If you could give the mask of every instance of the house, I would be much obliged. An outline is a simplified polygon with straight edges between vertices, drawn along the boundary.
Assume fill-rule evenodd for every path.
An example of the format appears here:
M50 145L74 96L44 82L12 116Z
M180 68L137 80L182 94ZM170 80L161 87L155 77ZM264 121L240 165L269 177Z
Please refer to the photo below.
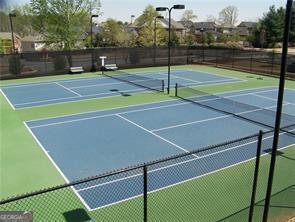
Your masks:
M211 33L216 40L219 35L219 34L217 30L217 24L214 22L195 22L194 25L195 33L196 37L196 41L200 43L202 42L204 32L205 33Z
M217 32L217 24L214 22L195 22L194 25L195 33L197 34L203 32Z
M181 23L174 21L176 20L171 19L171 27L176 33L176 34L180 39L180 41L182 41L185 35L186 28ZM158 19L163 28L168 32L169 28L169 20L166 18L162 18L164 19Z
M9 54L13 52L12 36L11 32L0 32L0 40L3 46L4 50L4 54ZM14 34L14 40L15 48L16 52L21 52L21 37L15 33Z
M237 28L236 26L232 25L217 25L216 28L218 33L222 34L226 34L230 35L234 34Z
M186 28L180 23L175 21L176 20L171 19L171 29L176 32L176 34L180 39L180 41L182 41L185 35ZM169 20L166 18L162 18L157 20L164 30L165 29L168 33L169 27ZM135 22L131 25L129 25L129 28L134 32L135 29L136 31L137 33L141 28L145 26L145 24L139 26L137 22L137 20L135 20Z
M22 38L22 52L29 52L40 51L44 49L45 47L45 43L42 39L40 35L34 36L30 35Z
M245 29L249 32L247 33L251 33L256 26L257 26L257 22L253 22L243 21L236 27L243 29Z

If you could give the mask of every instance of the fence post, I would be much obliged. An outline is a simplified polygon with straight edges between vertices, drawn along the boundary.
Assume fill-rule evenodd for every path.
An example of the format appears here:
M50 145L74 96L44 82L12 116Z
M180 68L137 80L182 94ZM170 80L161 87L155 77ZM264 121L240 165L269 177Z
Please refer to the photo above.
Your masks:
M144 222L147 222L147 166L144 166L143 169L143 176L144 182L143 180L144 184L143 189L144 205Z
M253 183L251 199L250 207L249 212L249 216L248 221L251 222L252 222L253 218L254 209L256 194L257 185L259 170L260 160L262 145L263 132L261 131L259 131L258 140L256 156L256 159L254 173Z
M186 62L188 66L189 62L189 47L187 45L186 50L187 62Z
M250 64L250 72L252 72L253 60L253 55L254 49L251 50Z
M235 48L233 48L232 55L232 68L234 68L235 52Z
M216 55L215 61L216 59L215 63L216 61L216 65L214 66L218 67L218 49L216 47L215 52L215 57Z
M271 75L273 75L274 63L275 52L273 51L272 50L272 54L271 67Z

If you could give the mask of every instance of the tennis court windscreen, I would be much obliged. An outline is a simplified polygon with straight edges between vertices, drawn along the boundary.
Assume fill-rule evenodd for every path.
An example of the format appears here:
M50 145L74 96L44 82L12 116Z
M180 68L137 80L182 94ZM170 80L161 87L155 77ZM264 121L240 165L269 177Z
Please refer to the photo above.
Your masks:
M182 86L176 83L175 95L180 98L184 100L189 101L203 107L209 108L216 111L221 112L227 115L232 115L238 118L273 129L275 125L275 119L276 115L275 111L268 109L263 108L248 104L243 103L233 100L228 97L223 97L216 95L211 94L186 86ZM281 127L284 128L295 124L295 116L290 115L283 113L281 121Z
M151 90L159 91L160 92L164 92L164 80L156 79L147 77L142 75L136 74L127 73L120 70L109 70L107 71L103 71L103 75L107 76L114 79L134 85Z

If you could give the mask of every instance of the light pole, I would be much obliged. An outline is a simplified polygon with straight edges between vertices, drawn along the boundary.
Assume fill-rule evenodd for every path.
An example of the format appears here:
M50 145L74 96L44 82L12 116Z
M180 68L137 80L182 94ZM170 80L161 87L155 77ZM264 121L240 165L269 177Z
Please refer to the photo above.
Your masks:
M155 65L156 51L156 40L157 40L156 36L157 24L156 26L157 19L164 19L164 17L162 16L156 16L154 19L154 56L153 61L154 59L154 63Z
M92 57L92 61L91 72L95 72L96 70L94 62L93 49L94 45L93 47L93 18L97 18L99 16L97 15L91 15L90 24L91 22L90 38L91 36L91 45L90 43L91 47L91 49L92 55L91 53Z
M133 23L133 18L135 18L135 15L131 15L131 26Z
M158 7L157 6L156 11L164 11L168 10L169 14L169 21L168 38L168 83L167 92L169 95L170 91L170 74L171 58L171 13L172 9L185 9L185 6L183 5L175 5L170 8L166 7Z
M13 28L12 17L16 17L16 13L14 12L10 12L12 13L9 13L10 24L11 28L12 39L13 53L14 55L16 52L15 46L14 33Z
M293 0L288 0L287 2L286 9L284 26L283 45L281 58L280 77L277 101L277 107L275 124L274 131L273 141L269 171L268 181L266 194L265 199L263 216L262 221L267 222L268 220L268 215L270 204L272 193L272 189L276 163L277 152L279 143L281 122L283 108L284 96L285 83L286 73L286 69L288 50L289 37L290 33L291 20Z

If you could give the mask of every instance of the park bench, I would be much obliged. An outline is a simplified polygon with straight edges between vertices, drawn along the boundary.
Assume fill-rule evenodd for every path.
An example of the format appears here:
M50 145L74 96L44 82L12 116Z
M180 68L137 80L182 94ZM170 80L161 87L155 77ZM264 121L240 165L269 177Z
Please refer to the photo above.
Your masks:
M70 67L70 73L72 74L76 73L80 73L84 72L84 70L82 66L78 66L80 67Z

